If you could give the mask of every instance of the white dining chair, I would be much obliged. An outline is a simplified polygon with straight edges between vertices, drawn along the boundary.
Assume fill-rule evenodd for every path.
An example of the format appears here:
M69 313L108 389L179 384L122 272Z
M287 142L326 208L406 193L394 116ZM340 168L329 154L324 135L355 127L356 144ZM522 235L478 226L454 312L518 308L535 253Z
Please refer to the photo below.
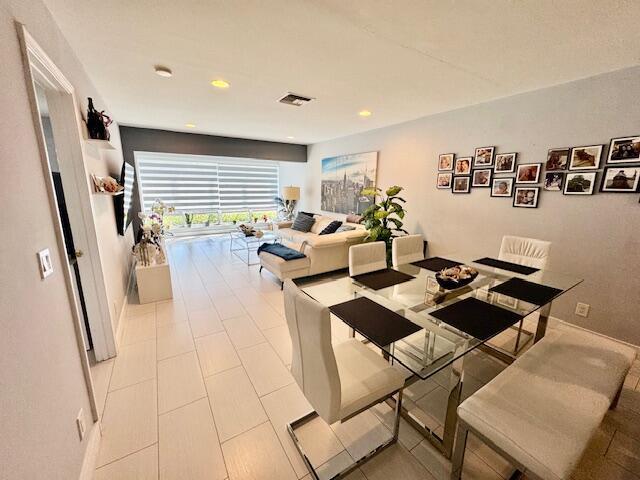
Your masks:
M375 242L365 243L354 245L349 248L349 272L350 276L354 276L387 268L386 253L386 243L379 241Z
M284 285L285 315L292 343L292 356L291 373L314 411L288 424L287 429L302 458L314 479L319 479L294 430L318 416L328 424L344 422L377 404L397 394L395 409L395 421L390 439L363 456L333 478L340 478L397 441L398 437L404 375L385 360L382 356L353 338L332 346L330 314L329 309L311 298L288 279Z
M550 250L551 242L530 238L514 236L503 236L502 242L498 259L510 262L541 269L545 269Z
M503 236L498 259L543 270L546 266L552 243L548 241L524 237L514 236ZM539 314L538 312L534 312L521 320L517 328L517 334L513 354L516 355L520 350L520 342L523 332L529 336L529 340L533 339L534 333L523 329L525 321L532 323L537 321ZM521 346L523 347L529 342L527 341ZM533 279L535 273L530 277Z
M418 234L395 237L392 241L392 265L395 267L424 259L424 244L423 235Z

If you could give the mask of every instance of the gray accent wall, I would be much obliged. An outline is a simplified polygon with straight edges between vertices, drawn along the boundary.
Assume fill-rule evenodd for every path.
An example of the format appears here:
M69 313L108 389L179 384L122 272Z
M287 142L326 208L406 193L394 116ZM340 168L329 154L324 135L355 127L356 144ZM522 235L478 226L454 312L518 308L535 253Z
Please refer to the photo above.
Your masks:
M283 161L302 162L307 162L307 146L303 145L210 135L126 126L120 126L120 132L124 158L127 163L134 164L134 152L138 151L236 157Z
M210 135L126 126L119 126L124 161L135 167L135 152L139 151L182 154L236 157L291 162L307 162L307 146L303 145ZM132 223L136 236L140 225L137 214L141 209L137 181L134 185L131 210Z
M471 194L456 194L436 189L437 160L440 153L455 152L457 156L471 156L476 147L495 146L498 153L518 152L518 163L544 162L549 148L609 143L612 137L640 135L640 66L553 87L523 94L310 146L306 185L303 189L305 206L312 211L320 210L320 167L322 158L342 154L379 150L378 185L384 188L396 184L406 187L408 231L423 233L428 241L430 255L444 255L458 251L485 256L498 254L502 235L509 234L544 239L553 242L549 269L585 278L584 283L553 303L552 315L573 323L640 346L640 194L596 193L592 196L565 196L560 192L541 191L538 209L513 208L511 198L491 198L487 188L472 188ZM574 315L577 301L592 305L588 319ZM599 191L601 176L599 172L596 187Z

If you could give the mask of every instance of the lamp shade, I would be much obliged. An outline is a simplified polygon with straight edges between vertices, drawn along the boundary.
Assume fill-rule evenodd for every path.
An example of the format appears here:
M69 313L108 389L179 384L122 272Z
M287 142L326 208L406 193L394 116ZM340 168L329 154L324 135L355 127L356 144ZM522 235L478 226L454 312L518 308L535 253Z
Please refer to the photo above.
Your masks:
M287 187L283 187L282 194L283 199L289 201L293 200L297 200L296 201L300 199L300 187L294 186L285 186Z

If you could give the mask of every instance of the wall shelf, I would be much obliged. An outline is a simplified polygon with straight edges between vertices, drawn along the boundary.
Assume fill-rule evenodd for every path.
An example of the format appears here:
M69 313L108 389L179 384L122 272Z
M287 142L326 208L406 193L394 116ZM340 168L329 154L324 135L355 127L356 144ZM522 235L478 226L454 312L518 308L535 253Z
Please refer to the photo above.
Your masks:
M87 144L96 146L101 149L110 150L114 150L116 149L111 142L107 140L103 140L95 139L85 138L85 141Z
M124 190L122 190L118 192L108 192L104 191L104 192L101 191L93 192L98 195L117 196L124 194Z

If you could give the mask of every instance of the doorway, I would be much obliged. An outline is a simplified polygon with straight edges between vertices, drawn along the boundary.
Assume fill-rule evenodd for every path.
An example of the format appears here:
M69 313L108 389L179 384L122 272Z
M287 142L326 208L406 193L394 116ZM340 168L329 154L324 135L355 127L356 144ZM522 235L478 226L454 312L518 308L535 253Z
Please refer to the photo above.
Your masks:
M34 85L37 104L48 162L55 193L55 199L63 234L68 265L72 273L75 288L74 293L77 305L82 318L81 325L85 350L90 352L93 348L93 344L89 322L86 303L82 286L81 275L77 260L84 255L83 251L76 248L73 238L73 233L68 213L63 184L58 161L54 134L46 94L46 87L36 81Z

